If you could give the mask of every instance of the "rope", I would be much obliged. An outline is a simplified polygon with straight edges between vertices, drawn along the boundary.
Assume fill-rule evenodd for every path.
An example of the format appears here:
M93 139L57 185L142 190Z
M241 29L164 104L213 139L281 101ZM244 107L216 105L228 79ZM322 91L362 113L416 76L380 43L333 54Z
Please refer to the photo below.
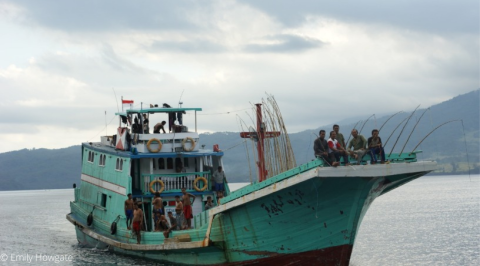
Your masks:
M213 113L207 114L209 113L205 114L197 114L200 115L218 115L227 114L234 113L250 109L251 108L244 108L246 109L237 110L228 112L220 113Z
M245 140L243 140L243 141L235 145L224 150L223 149L224 152L234 148L244 143L245 142L247 141Z
M115 117L116 116L113 116L109 123L105 125L105 127L100 130L96 135L86 141L89 142L93 139L98 137L103 130L107 128L108 125L112 122Z

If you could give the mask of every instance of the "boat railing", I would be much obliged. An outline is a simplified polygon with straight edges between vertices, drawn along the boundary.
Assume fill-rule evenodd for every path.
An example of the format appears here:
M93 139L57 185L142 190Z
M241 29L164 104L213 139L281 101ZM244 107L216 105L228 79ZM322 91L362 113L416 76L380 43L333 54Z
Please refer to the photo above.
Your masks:
M160 182L155 182L153 181L161 180L163 184L164 188L162 193L169 192L179 192L184 186L188 192L188 190L194 190L195 180L200 177L204 177L208 182L205 184L203 180L199 179L196 184L198 188L203 188L206 184L206 191L211 187L211 176L210 172L188 172L186 173L164 174L142 174L143 184L143 194L153 194L152 191L157 191L161 190L161 186Z
M193 217L193 222L194 228L199 228L207 224L208 224L209 212L207 211L203 211Z

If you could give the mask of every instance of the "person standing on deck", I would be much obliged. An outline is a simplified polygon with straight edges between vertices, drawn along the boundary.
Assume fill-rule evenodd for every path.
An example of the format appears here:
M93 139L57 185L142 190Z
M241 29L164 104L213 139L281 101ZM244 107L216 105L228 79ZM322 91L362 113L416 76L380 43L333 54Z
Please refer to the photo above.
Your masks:
M154 208L153 212L156 213L164 214L163 211L163 202L161 196L160 198L160 193L156 192L154 198L153 202L152 203L154 206Z
M213 174L213 179L215 183L215 190L217 193L217 197L222 196L223 196L224 192L224 182L226 179L225 173L224 172L222 166L218 166L218 168Z
M160 217L161 217L160 213L156 212L155 214L154 212L154 231L156 232L160 231Z
M177 230L182 230L186 229L186 224L184 212L184 206L181 200L180 196L175 196L175 199L177 203L175 209L176 214L176 218Z
M143 130L144 134L149 134L149 122L147 114L143 114Z
M361 164L360 163L364 155L371 152L367 149L367 141L363 135L359 135L357 130L353 129L350 134L354 137L350 141L348 145L348 150L350 154L350 156L354 157L357 161L357 164Z
M152 200L153 208L153 214L155 218L155 222L157 222L157 213L159 217L164 214L163 209L163 202L161 196L160 198L160 193L156 192L154 198L153 202Z
M342 156L345 164L345 166L351 165L350 164L348 160L348 155L346 151L342 148L340 144L337 140L336 138L336 134L335 130L330 132L330 137L327 142L329 147L329 155L334 163L332 163L332 166L339 166L340 156Z
M183 205L183 211L187 224L187 229L191 229L191 219L193 218L192 207L191 205L193 204L195 200L195 196L193 194L189 193L186 192L186 188L184 186L181 190L183 195L182 197ZM191 201L192 197L194 199Z
M138 203L134 204L134 211L133 224L133 228L132 230L135 235L136 235L137 239L137 244L140 244L141 240L141 226L143 222L143 213L142 209L138 207Z
M183 114L187 114L186 113L185 111L179 111L181 112L177 112L177 119L178 121L180 126L184 125L183 124Z
M315 156L319 158L322 158L327 164L332 165L332 161L328 155L328 144L326 139L325 141L325 137L326 133L324 129L319 131L319 136L314 142L314 148L313 146Z
M339 132L339 125L334 124L336 125L333 126L333 130L334 130L336 134L336 138L339 143L344 150L346 149L345 139L344 138L343 134Z
M375 164L378 161L376 157L376 154L380 154L381 158L381 163L384 164L385 162L385 154L384 149L382 146L381 138L377 135L379 135L379 131L377 129L373 129L375 130L372 130L372 137L368 138L368 147L371 153L371 164Z
M128 193L128 198L125 202L124 206L126 218L126 223L128 231L129 230L131 229L131 225L133 217L134 206L134 202L132 198L132 194Z

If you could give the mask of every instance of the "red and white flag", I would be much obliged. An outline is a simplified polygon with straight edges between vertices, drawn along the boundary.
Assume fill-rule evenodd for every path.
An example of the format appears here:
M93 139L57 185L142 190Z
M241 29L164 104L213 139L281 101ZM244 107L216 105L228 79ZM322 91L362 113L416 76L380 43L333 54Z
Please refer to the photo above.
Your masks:
M123 100L122 98L122 104L132 104L135 102L132 100Z

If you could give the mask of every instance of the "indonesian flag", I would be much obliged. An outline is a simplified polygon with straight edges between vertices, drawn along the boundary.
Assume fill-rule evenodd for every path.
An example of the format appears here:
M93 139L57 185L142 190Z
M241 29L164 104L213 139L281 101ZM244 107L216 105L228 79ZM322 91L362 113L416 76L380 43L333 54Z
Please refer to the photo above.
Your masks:
M132 100L123 100L122 98L122 104L132 104L135 102Z

